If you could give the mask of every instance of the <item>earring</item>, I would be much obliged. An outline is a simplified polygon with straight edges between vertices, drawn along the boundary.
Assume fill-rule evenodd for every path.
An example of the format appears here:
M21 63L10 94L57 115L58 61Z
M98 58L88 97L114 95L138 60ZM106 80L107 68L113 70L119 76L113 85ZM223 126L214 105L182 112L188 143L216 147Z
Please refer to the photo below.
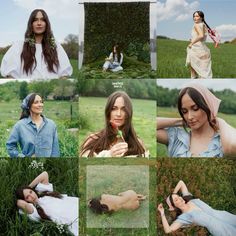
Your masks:
M29 46L32 47L35 45L35 37L34 33L31 37L25 38L25 41L23 42L29 43Z

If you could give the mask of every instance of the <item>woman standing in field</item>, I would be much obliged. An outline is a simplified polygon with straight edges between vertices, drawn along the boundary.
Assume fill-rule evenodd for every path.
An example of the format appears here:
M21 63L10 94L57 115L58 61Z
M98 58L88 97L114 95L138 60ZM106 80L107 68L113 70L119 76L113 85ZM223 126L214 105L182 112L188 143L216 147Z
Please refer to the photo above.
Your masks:
M187 187L183 181L179 181L174 190L174 192L167 197L166 202L168 205L170 211L176 211L177 217L174 222L170 226L166 218L162 203L158 205L158 210L161 216L163 226L165 233L170 233L174 232L182 227L190 226L192 224L204 227L214 236L232 236L236 235L236 216L226 211L216 210L212 208L204 202L199 199L194 198L192 194L188 191ZM177 193L181 190L182 197Z
M35 9L31 14L29 18L24 42L18 42L12 45L3 58L2 61L0 71L1 69L1 73L4 77L19 78L23 78L46 79L64 77L72 75L72 68L69 60L67 55L61 45L55 41L51 28L50 22L48 17L45 11L41 9Z
M191 42L188 46L187 48L187 52L186 65L190 67L191 73L191 78L195 79L196 78L212 78L211 60L211 56L209 48L207 47L205 43L207 36L207 29L211 30L209 26L206 22L204 18L204 13L201 11L196 11L193 15L194 25L192 31L192 35Z
M89 135L82 145L80 155L84 157L121 157L125 156L142 157L149 157L149 152L145 148L143 143L137 136L132 124L132 120L133 110L131 101L129 97L126 93L121 91L118 91L111 94L108 98L107 103L105 109L105 128L98 132L93 134Z
M70 197L65 194L61 194L57 192L53 191L53 185L49 181L48 173L45 171L39 175L27 186L21 187L16 190L17 206L20 210L20 214L26 213L30 219L36 221L45 220L52 221L58 224L66 224L71 233L76 236L79 235L78 227L79 201L78 197Z
M138 209L140 205L140 201L146 199L146 196L139 194L132 190L127 190L127 191L117 194L119 195L102 194L100 197L91 199L88 204L89 208L95 213L99 214L106 213L110 213L118 211L122 209L129 210L134 210Z
M105 58L105 62L103 66L103 71L107 71L109 69L113 72L115 72L123 70L123 67L121 65L123 62L123 53L120 52L120 48L119 45L114 45L113 47L113 51L110 53L109 57Z
M12 157L60 157L58 138L57 133L57 129L55 123L51 120L42 115L43 109L43 100L39 95L35 93L31 93L24 99L21 105L22 111L19 121L15 124L8 140L6 144L7 150L11 158ZM21 151L19 153L18 147L18 143L20 147Z
M223 157L223 155L231 155L236 154L236 130L229 125L222 119L217 117L218 109L221 101L216 97L205 87L197 83L189 83L181 90L178 99L178 110L181 118L165 118L157 117L157 142L167 145L169 157Z

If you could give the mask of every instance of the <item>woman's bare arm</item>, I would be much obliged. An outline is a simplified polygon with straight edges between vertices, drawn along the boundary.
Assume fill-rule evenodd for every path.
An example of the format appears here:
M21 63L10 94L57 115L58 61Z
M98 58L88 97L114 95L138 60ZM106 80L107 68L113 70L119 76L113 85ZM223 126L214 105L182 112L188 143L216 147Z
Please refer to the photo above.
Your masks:
M173 192L174 193L178 193L180 190L183 195L184 195L188 193L189 193L188 189L185 183L181 180L177 183L177 184Z
M163 226L165 233L167 233L167 234L175 231L182 227L182 224L178 222L173 222L170 226L166 218L163 206L164 205L160 204L158 206L158 210L160 213Z
M165 129L165 128L172 127L176 127L183 126L183 123L182 118L170 118L158 117L156 118L157 124L157 133L156 131L157 138L157 142L167 145L168 145L168 135L166 130Z
M191 41L191 42L188 47L192 48L191 47L192 45L198 42L203 40L205 35L205 26L204 24L202 29L199 25L200 24L196 24L195 23L194 28L197 33L198 37Z
M49 184L49 177L47 172L45 171L43 172L34 179L29 185L30 187L34 188L37 184L41 183L45 184Z
M18 208L23 210L24 211L28 214L32 214L34 210L32 206L30 206L32 205L23 200L19 200L18 198L17 202L17 206Z

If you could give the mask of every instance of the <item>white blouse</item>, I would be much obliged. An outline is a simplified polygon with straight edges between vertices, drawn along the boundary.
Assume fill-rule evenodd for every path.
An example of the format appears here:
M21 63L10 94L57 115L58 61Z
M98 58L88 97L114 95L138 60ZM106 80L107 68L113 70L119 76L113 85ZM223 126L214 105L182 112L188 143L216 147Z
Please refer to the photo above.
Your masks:
M35 44L36 48L35 58L37 63L36 67L31 74L27 75L27 74L23 72L23 67L21 63L21 59L20 56L22 52L24 42L20 41L22 42L17 42L12 45L3 57L0 69L0 71L3 77L12 77L17 79L19 78L42 79L49 79L58 78L66 76L71 76L73 70L68 57L62 46L58 43L56 43L57 47L57 51L59 63L58 69L54 68L57 73L49 72L47 68L42 51L42 44Z

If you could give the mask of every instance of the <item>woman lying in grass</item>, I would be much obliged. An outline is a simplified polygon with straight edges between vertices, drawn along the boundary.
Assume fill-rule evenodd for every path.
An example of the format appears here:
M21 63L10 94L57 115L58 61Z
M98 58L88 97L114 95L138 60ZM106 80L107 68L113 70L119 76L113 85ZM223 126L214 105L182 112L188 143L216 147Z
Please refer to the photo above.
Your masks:
M58 224L66 224L71 233L76 236L79 234L78 227L78 220L79 208L78 210L79 199L76 197L70 197L64 194L53 191L53 185L49 181L48 173L45 171L38 176L27 186L20 187L16 190L17 206L20 210L18 211L21 213L26 212L29 218L35 221L45 220L52 221Z
M185 226L193 225L193 224L207 228L211 235L218 236L232 236L236 235L236 216L226 211L216 210L212 208L204 202L197 198L194 198L192 194L189 192L187 187L183 181L179 181L174 190L174 192L167 197L166 202L168 205L170 211L176 211L177 217L173 223L169 225L165 215L164 209L162 204L158 204L158 209L160 213L162 221L163 226L165 233L170 233L175 231ZM180 190L181 195L177 194Z
M121 210L121 209L130 210L136 210L140 205L140 201L146 199L146 196L139 194L132 190L127 190L127 191L117 194L119 195L102 194L100 197L91 199L88 204L89 208L95 213L99 214L106 213L110 213Z

